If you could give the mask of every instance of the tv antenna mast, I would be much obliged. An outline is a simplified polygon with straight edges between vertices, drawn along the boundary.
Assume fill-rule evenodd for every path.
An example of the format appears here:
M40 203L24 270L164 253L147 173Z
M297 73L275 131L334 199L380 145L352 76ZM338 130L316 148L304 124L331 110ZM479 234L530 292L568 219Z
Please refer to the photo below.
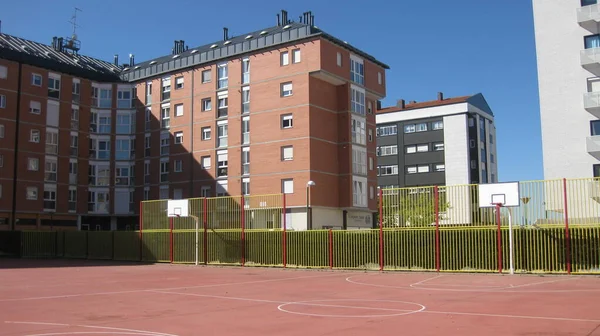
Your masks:
M74 11L70 21L67 21L72 24L72 34L70 38L68 38L64 47L71 50L76 54L79 51L81 42L79 41L76 32L76 28L80 27L77 23L77 11L81 12L82 10L76 7L75 6Z
M77 23L77 12L79 11L81 12L82 10L76 7L74 8L74 12L72 16L70 21L67 21L72 24L72 29L73 29L72 33L72 37L73 39L77 39L76 30L79 26Z

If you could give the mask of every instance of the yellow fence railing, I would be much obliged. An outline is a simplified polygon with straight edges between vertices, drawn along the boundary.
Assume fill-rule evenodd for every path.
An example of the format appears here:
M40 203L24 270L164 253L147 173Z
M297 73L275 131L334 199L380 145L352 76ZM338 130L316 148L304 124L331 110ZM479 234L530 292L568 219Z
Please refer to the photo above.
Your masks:
M519 182L519 207L502 208L498 217L494 208L480 208L478 202L478 187L474 185L381 189L378 199L378 228L366 230L331 230L287 231L284 226L286 207L283 195L241 196L190 199L190 212L200 220L198 233L193 218L168 218L167 213L167 200L146 201L141 204L141 231L88 232L78 231L52 232L20 232L18 238L11 232L12 238L3 239L4 232L0 232L0 255L4 247L24 257L55 257L144 261L153 262L195 263L205 264L312 268L473 272L507 272L509 263L509 221L512 225L514 268L517 273L573 273L600 274L600 179L562 179L558 180ZM20 245L4 243L19 238Z

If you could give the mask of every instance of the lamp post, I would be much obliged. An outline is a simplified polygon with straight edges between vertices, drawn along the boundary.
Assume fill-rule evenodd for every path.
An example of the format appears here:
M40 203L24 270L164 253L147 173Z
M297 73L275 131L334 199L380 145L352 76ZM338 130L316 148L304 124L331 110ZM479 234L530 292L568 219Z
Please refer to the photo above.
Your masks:
M314 181L310 180L309 180L306 185L306 197L307 217L307 230L312 230L312 211L310 203L310 188L316 185Z

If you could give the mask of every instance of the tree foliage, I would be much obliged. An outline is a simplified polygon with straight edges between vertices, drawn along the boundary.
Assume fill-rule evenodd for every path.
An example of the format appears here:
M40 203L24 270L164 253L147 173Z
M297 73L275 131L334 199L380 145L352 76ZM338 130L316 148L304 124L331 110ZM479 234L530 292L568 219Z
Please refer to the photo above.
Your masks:
M407 190L400 190L396 193L390 193L383 196L383 223L385 227L401 227L405 226L416 227L421 227L433 225L436 221L436 199L432 187L424 190L411 191ZM447 201L444 193L438 193L438 204L437 213L441 216L450 206Z

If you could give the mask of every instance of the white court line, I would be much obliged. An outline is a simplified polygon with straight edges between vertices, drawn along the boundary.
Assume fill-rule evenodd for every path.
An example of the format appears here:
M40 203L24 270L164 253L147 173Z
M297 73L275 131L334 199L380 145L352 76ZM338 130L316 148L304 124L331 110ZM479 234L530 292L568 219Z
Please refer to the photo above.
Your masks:
M307 302L285 302L281 301L257 299L238 297L217 296L209 295L187 293L169 292L164 292L167 294L174 294L188 296L193 296L213 298L256 302L293 304L322 307L332 307L354 309L366 309L387 311L408 312L416 312L413 310L407 310L383 308L364 307L337 305L318 304ZM489 317L508 318L528 319L549 320L579 322L585 322L600 323L600 320L575 318L555 317L540 316L518 315L495 314L487 313L460 312L446 311L436 311L424 309L417 312L420 313L443 314L452 315L475 316ZM341 316L331 315L333 316L319 314L318 316L329 317L343 317ZM384 317L397 316L397 314L390 315L379 315L379 317ZM361 317L359 316L342 316L345 317ZM337 300L335 299L331 299L332 302ZM377 316L369 316L373 318ZM338 300L345 300L343 299L337 299ZM347 300L353 300L351 299L344 299ZM359 299L353 299L359 301ZM290 313L292 312L284 311Z
M140 330L123 328L111 327L100 326L86 325L82 325L59 323L53 323L30 321L4 321L4 323L9 324L42 325L51 326L74 327L111 330L113 331L108 332L80 332L83 333L115 333L119 332L121 333L125 332L138 335L166 336L178 336L178 335L156 332ZM64 333L45 334L31 335L27 335L30 336L52 335L71 334L75 332L66 332Z
M337 273L333 274L312 276L306 276L274 279L229 283L223 283L207 285L174 287L166 288L158 288L134 290L105 292L74 294L70 294L51 296L21 298L5 299L0 299L0 302L24 301L35 300L53 299L66 298L81 297L101 295L108 295L121 294L147 292L157 290L166 290L189 289L202 288L219 287L235 285L255 284L281 281L298 280L312 278L317 278L330 277L351 274L349 273Z
M572 278L560 279L547 281L537 282L527 284L519 285L510 285L510 288L519 288L523 287L532 286L543 284L552 283L562 282L571 280L580 279L579 277L574 277Z
M457 315L475 316L490 317L506 318L529 319L554 320L559 321L582 322L600 323L600 320L588 319L573 318L553 317L536 316L520 315L493 314L483 313L461 312L454 312L450 311L446 312L442 311L432 311L426 310L422 313L438 314Z
M81 332L57 332L53 333L35 334L28 334L24 336L54 336L75 335L79 335L102 334L107 334L126 335L149 336L157 336L157 334L145 333L123 332L124 331L119 332L115 331L106 331L94 332L88 331L85 331Z
M394 309L386 308L369 307L351 306L342 305L320 304L302 301L295 302L285 301L280 301L259 299L245 298L239 297L207 295L202 294L184 293L175 292L157 291L152 291L156 293L173 294L188 296L201 297L210 298L232 300L247 301L254 302L267 303L271 303L287 305L295 304L296 305L301 305L323 307L343 308L354 309L377 310L386 311L409 312L415 311L413 310ZM362 299L332 299L328 300L319 300L322 301L346 301L350 300L357 301L366 301ZM375 300L369 300L367 301L387 302L396 302L398 301Z
M443 277L445 275L436 275L438 276L431 277L409 285L412 287L414 285L419 285L429 281Z
M519 286L513 291L511 287L485 288L460 289L456 288L442 288L443 286L436 287L418 286L407 285L403 286L384 285L359 282L353 279L362 275L355 275L346 278L345 281L354 284L364 286L384 288L390 288L402 290L412 290L435 291L458 292L470 292L499 293L517 293L521 294L536 293L572 293L599 292L600 289L549 289L545 290L541 289L540 290L532 289L518 290Z

